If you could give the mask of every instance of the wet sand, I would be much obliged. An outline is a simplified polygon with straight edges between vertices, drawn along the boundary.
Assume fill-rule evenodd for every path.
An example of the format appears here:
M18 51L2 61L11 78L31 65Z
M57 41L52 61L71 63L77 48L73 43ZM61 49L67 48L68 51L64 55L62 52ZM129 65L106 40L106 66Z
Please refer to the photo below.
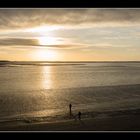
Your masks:
M50 122L44 120L41 122L36 122L21 120L15 120L15 122L1 123L0 126L0 131L63 131L112 131L139 131L140 129L140 111L139 107L131 109L129 108L125 110L116 110L108 111L96 112L97 114L97 118L94 111L93 113L94 113L93 117L91 114L87 119L82 113L82 120L75 120L74 118L70 119L59 120ZM106 93L112 93L113 91L113 95L120 94L122 95L123 93L128 95L128 93L132 97L137 99L136 102L139 98L135 95L139 95L140 87L139 83L138 85L121 86L103 87L92 88L88 88L88 92L86 92L87 88L83 88L82 91L87 93L93 91L92 89L97 92L101 92L105 94L106 96ZM123 98L122 102L118 102L117 106L125 101L126 100L123 100L128 98ZM135 104L135 100L131 103ZM73 92L74 88L71 92ZM118 96L116 96L116 100Z
M123 115L123 116L100 118L91 118L79 120L72 120L57 122L53 122L47 123L49 122L32 123L24 124L16 126L10 126L0 127L0 130L3 131L63 131L61 132L68 131L139 131L140 129L140 115Z

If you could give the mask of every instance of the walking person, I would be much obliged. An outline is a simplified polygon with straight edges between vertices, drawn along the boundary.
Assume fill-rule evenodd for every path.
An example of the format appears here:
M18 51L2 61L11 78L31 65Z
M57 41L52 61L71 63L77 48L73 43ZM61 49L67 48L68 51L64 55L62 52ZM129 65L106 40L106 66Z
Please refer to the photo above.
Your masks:
M78 119L81 120L81 112L79 110L78 115Z
M72 111L71 110L72 106L73 105L69 104L70 116L72 115Z

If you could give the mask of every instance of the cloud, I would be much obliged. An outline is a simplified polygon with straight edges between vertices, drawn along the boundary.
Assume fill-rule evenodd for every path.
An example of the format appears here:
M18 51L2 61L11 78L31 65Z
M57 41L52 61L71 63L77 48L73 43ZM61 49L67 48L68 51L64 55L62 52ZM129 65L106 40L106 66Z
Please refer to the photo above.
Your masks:
M34 39L30 39L16 38L1 38L0 41L0 45L3 46L19 45L26 46L33 46L36 45L34 46L38 45L38 41Z
M81 50L86 51L91 51L92 52L94 50L106 50L107 51L121 49L125 49L125 50L129 48L129 49L134 47L132 45L128 45L127 43L127 45L119 44L103 43L98 43L96 44L97 43L93 44L81 49Z
M52 25L73 25L78 26L81 24L90 24L95 25L102 24L102 22L105 26L107 24L114 25L124 25L128 24L131 25L140 24L140 9L96 9L92 8L86 9L57 9L52 8L48 9L0 9L0 29L10 29L29 28L45 24Z
M85 47L87 45L81 44L60 44L56 45L58 44L54 45L41 45L39 44L37 39L33 39L19 38L0 38L0 49L6 48L4 47L7 46L11 48L23 49L27 49L40 48L53 48L57 49L55 48L60 49L73 49Z

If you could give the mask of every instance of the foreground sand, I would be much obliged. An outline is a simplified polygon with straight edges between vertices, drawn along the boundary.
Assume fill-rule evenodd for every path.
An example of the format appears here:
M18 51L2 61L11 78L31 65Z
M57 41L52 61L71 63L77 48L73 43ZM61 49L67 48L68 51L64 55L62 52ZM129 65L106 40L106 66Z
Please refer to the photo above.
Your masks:
M47 121L41 122L32 122L23 120L12 122L0 123L0 131L63 131L114 131L139 131L140 129L140 114L139 101L140 85L138 84L139 85L119 86L104 87L88 88L76 89L68 90L71 92L77 93L80 92L80 94L85 93L99 93L99 96L101 92L104 97L105 97L109 94L113 94L115 97L113 99L116 104L109 104L113 109L113 105L118 108L118 110L107 111L103 110L99 112L98 110L92 113L95 115L89 115L90 118L84 118L84 116L82 116L82 120L81 121L73 119L67 119L62 121L56 122L45 122ZM125 109L120 110L119 109L122 104L122 108L125 103L127 105L131 104L129 105L131 106ZM123 94L124 96L119 96ZM131 97L133 100L129 99ZM127 97L130 96L129 98Z
M140 129L140 119L139 121L140 115L130 115L128 116L122 116L112 117L93 119L95 118L88 119L84 119L80 121L78 120L73 120L58 122L49 123L47 122L23 124L24 125L14 126L0 127L1 132L2 131L6 130L5 131L11 130L9 131L139 131Z

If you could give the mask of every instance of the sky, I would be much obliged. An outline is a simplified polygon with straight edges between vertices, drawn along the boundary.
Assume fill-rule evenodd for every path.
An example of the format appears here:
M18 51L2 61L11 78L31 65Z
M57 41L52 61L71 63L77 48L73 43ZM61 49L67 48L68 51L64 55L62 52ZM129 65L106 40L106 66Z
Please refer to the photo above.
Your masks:
M132 9L126 8L122 9L116 8L63 8L41 8L43 9L36 8L28 9L30 8L18 9L6 9L2 8L4 9L0 9L0 60L23 61L140 61L140 9Z

